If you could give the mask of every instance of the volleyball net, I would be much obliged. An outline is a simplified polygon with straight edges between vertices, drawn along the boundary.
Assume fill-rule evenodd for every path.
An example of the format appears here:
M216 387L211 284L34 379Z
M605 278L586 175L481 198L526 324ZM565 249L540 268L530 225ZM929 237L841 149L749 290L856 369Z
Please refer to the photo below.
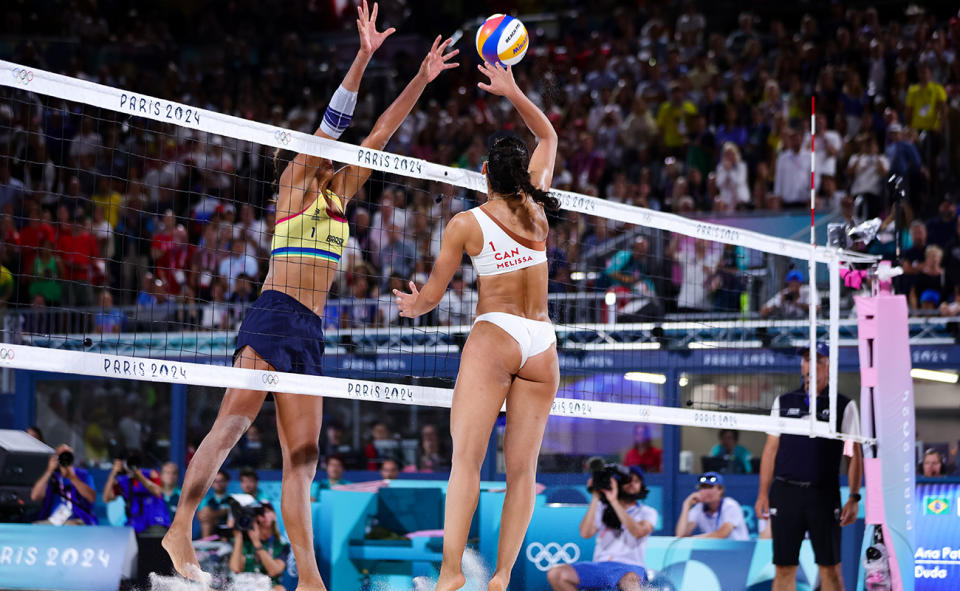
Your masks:
M437 310L416 320L400 319L390 289L423 284L439 250L442 229L453 215L483 202L487 184L478 171L486 150L483 138L465 138L460 166L443 165L410 155L375 150L1 61L0 183L6 187L0 211L4 239L2 291L6 299L0 367L201 386L242 388L449 408L457 365L475 313L477 279L466 258ZM549 304L561 358L561 387L552 413L561 416L840 437L826 422L769 416L775 396L799 386L797 347L811 353L817 340L830 345L830 408L835 410L841 301L840 264L872 261L869 257L639 207L631 184L615 173L607 199L555 189L563 210L551 215ZM350 229L323 315L325 342L324 377L230 368L240 321L259 292L267 271L275 224L285 216L275 206L277 149L318 156L374 171L345 209ZM681 373L667 366L668 354L691 355L706 371ZM311 131L320 112L299 112L299 127ZM745 366L765 366L782 377L743 372ZM449 163L456 158L439 146L431 156Z

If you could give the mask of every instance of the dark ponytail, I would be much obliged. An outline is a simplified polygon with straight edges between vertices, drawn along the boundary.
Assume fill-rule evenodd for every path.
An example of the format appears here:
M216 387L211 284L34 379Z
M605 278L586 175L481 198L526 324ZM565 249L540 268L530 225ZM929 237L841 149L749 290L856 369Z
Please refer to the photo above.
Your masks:
M545 191L533 186L528 169L530 155L526 146L518 137L505 137L496 141L490 151L487 164L487 176L492 190L502 196L513 196L520 197L522 193L529 196L547 210L558 210L560 206L559 200Z

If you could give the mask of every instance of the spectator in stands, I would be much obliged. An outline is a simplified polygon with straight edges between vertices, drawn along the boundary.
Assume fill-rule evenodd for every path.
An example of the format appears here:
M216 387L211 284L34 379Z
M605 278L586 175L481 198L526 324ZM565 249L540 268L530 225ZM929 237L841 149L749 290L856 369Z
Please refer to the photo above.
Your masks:
M662 141L667 153L675 157L681 157L685 155L683 149L687 141L687 132L693 119L697 114L696 106L690 101L686 99L684 89L679 81L673 81L669 87L669 100L661 104L658 110L656 123L661 134Z
M805 280L804 273L795 269L788 272L785 278L786 287L775 294L763 307L760 312L761 316L766 317L789 318L803 318L808 316L811 303L818 309L820 304L819 293L814 293L812 299L809 285Z
M355 455L355 451L351 445L345 441L343 437L344 433L342 424L335 422L331 422L326 427L326 442L323 446L322 453L324 457L328 457L336 456L340 457L346 467L354 468L361 467L354 464L353 459Z
M944 199L940 204L938 208L938 215L927 221L927 225L928 243L942 248L949 244L956 234L957 220L958 218L956 205L948 199Z
M250 496L260 502L268 502L272 501L262 493L259 488L259 477L257 472L252 468L248 467L240 470L239 475L241 492Z
M902 252L901 259L901 263L905 275L915 275L920 272L925 257L925 253L927 246L927 227L921 220L914 220L909 227L911 246ZM909 292L909 286L903 291Z
M735 499L726 496L722 475L716 472L706 472L698 479L697 490L686 497L682 505L675 530L676 537L690 537L696 529L700 531L699 537L747 541L749 537L742 507Z
M727 467L726 472L735 473L752 473L752 455L747 449L738 443L739 431L732 429L723 429L718 432L719 443L713 446L709 453L710 457L719 458L724 458L727 462Z
M164 501L159 471L141 467L141 456L137 450L127 453L125 459L115 459L105 485L102 497L105 503L109 503L119 496L125 500L127 518L124 526L133 527L138 535L145 533L151 534L166 530L170 524L170 516Z
M847 164L847 174L852 180L849 193L855 198L861 198L867 201L868 217L881 211L882 205L883 185L889 169L889 162L885 155L878 153L878 143L875 135L866 132L859 137L859 151L850 157Z
M384 459L394 459L398 456L399 448L398 441L394 438L388 425L382 421L376 421L371 427L371 442L365 447L364 454L367 459L367 470L377 470Z
M59 305L62 297L61 279L64 275L62 259L54 253L52 241L45 238L41 245L37 255L33 261L33 265L29 278L29 296L34 300L37 296L42 297L46 305Z
M774 178L774 185L771 205L772 209L802 207L809 205L810 177L810 160L809 155L801 152L801 138L799 132L793 129L787 128L784 132L784 148L777 157Z
M624 457L624 465L629 467L634 466L638 466L645 472L659 473L662 468L662 450L654 446L650 434L648 425L639 424L634 426L634 442L631 448L628 449Z
M9 158L5 155L0 155L0 212L10 209L14 214L19 214L22 209L26 192L26 187L21 179L13 178L11 172Z
M890 164L890 173L903 178L912 203L915 205L923 203L922 187L923 179L928 173L914 144L903 137L903 127L899 123L893 122L887 128L888 143L884 153Z
M225 330L229 328L230 318L230 305L225 296L227 291L226 280L219 278L213 281L211 292L211 301L203 305L201 309L200 325L199 328L206 330Z
M220 469L214 479L211 490L203 500L198 507L197 518L201 528L201 538L206 539L215 534L218 527L226 524L229 514L228 498L227 489L231 477L225 470Z
M921 133L919 149L925 161L933 164L935 156L943 147L943 127L947 120L947 96L944 87L932 78L931 68L928 62L921 62L917 68L918 83L909 87L906 99L906 120L909 126ZM938 168L935 164L930 167L932 185L936 190L938 181L937 174Z
M387 240L380 250L380 262L382 281L382 288L387 286L390 274L397 274L403 277L408 277L412 274L414 262L418 259L412 243L403 235L403 227L392 223L387 229Z
M954 294L954 286L949 283L946 273L942 265L943 253L941 248L932 244L925 249L925 258L918 272L915 276L909 294L910 309L917 310L921 308L921 298L927 291L935 293L938 297L937 305L943 302L952 301Z
M462 272L455 272L450 287L444 294L438 309L439 321L442 326L456 326L471 325L475 313L478 295L476 291L467 287Z
M400 464L397 460L388 458L383 460L380 467L380 474L382 479L387 480L393 480L397 478L402 470Z
M46 470L33 485L30 496L32 502L44 502L37 518L39 523L58 525L98 525L98 521L93 512L93 504L96 500L93 478L84 468L74 466L76 460L72 448L65 444L60 444L49 458ZM36 434L40 435L39 429L32 427Z
M448 471L450 468L450 455L444 448L437 432L437 428L431 424L427 424L422 427L418 453L419 461L419 470L422 472L435 472Z
M218 270L220 277L226 280L226 296L231 295L236 286L237 279L242 273L250 277L259 278L259 266L257 260L246 252L246 242L240 239L235 239L231 242L229 255L220 262Z
M342 477L346 468L343 460L340 456L332 455L326 458L326 478L313 482L310 490L311 501L315 502L320 500L320 491L331 489L335 486L350 484L352 483Z
M659 516L656 510L642 502L647 493L642 472L636 469L629 470L619 467L617 477L610 479L610 488L598 489L592 485L592 477L588 484L592 498L586 513L580 523L579 532L582 538L587 539L596 536L592 562L580 562L552 567L547 573L548 582L554 591L567 591L579 589L617 589L621 591L639 591L645 586L647 575L645 568L645 552L647 539L657 525Z
M715 285L712 280L721 261L722 251L718 244L701 239L687 239L687 237L678 237L673 240L668 250L668 254L680 266L681 278L676 304L679 312L699 312L708 311L713 308L713 292Z
M105 289L100 291L99 300L99 307L100 309L95 318L95 326L97 331L106 334L117 334L122 331L124 320L124 313L119 309L114 307L113 297L109 290Z
M179 469L176 463L172 462L167 462L162 465L160 476L162 497L167 508L169 514L172 519L176 511L181 491L179 484Z
M260 573L270 578L270 591L284 591L285 587L280 582L287 565L287 559L290 553L290 545L284 541L277 527L275 511L270 503L261 502L254 510L254 515L250 530L246 531L237 528L233 530L234 546L229 560L231 571L236 574L245 573Z
M604 272L614 291L625 297L625 302L618 312L618 320L622 322L641 321L662 316L663 309L657 296L656 285L656 277L662 274L655 266L657 260L649 255L649 241L644 235L636 235L631 250L620 250L611 259Z
M723 144L721 160L716 169L716 183L719 190L719 194L713 203L715 209L722 211L733 211L744 207L750 203L750 192L747 181L747 166L741 159L738 146L730 141Z
M350 301L346 302L343 308L342 328L361 328L374 325L377 318L377 302L370 301L371 290L368 278L369 269L368 265L360 264L355 271L350 289Z
M946 465L943 457L941 453L935 449L929 448L924 453L921 465L922 472L922 476L926 478L945 476L946 472L945 469Z

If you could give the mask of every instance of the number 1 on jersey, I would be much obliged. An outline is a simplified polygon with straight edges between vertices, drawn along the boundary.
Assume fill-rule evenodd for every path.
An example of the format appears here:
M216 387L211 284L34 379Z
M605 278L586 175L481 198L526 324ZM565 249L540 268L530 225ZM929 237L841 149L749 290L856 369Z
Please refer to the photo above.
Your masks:
M495 251L496 250L494 245L492 241L490 241L488 242L491 247L491 249Z

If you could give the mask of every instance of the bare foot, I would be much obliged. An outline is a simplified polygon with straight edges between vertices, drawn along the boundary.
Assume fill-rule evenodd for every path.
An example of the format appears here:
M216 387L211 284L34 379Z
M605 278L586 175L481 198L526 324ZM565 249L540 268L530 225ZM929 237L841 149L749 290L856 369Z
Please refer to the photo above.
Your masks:
M162 546L167 552L177 573L188 580L197 581L209 586L212 578L209 574L203 572L200 568L198 560L191 542L189 532L171 527L162 539Z
M455 575L445 576L441 573L436 586L435 591L459 591L466 583L466 579L462 572Z
M488 585L488 591L506 591L509 581L499 575L494 575L490 581Z
M317 578L316 580L308 580L301 578L299 581L295 591L328 591L321 579Z

